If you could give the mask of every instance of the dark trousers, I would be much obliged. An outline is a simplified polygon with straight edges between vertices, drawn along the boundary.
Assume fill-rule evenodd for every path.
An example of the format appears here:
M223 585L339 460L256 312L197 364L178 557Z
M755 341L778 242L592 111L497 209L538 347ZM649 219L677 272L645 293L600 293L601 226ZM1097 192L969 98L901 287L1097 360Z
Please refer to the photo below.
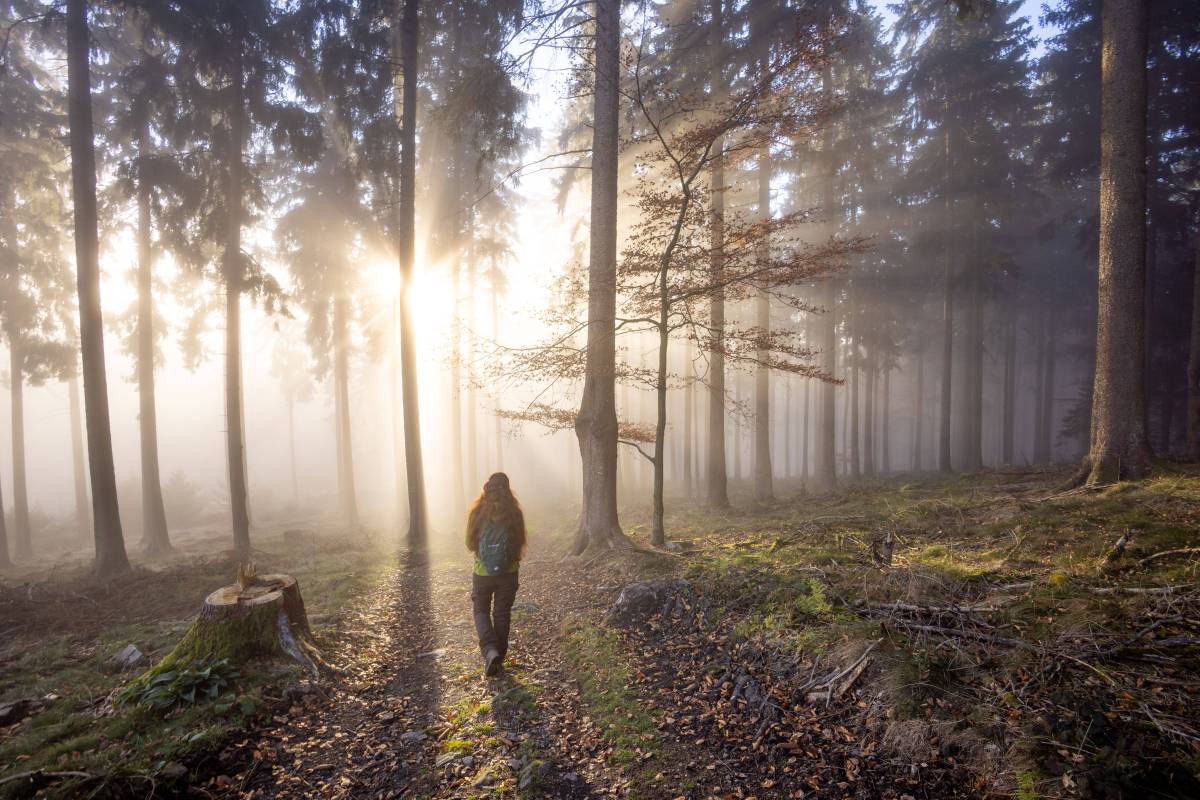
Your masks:
M512 609L518 587L518 572L492 576L472 575L472 597L474 621L478 636L481 653L486 657L489 650L493 648L503 657L507 653Z

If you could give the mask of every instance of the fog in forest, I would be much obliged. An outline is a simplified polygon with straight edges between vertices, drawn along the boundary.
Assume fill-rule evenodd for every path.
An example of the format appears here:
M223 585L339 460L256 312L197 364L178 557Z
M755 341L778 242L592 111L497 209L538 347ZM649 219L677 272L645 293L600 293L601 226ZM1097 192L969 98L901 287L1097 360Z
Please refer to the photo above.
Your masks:
M818 489L821 431L832 430L835 479L854 483L886 475L1075 461L1086 453L1095 361L1099 76L1081 66L1096 59L1098 3L841 3L829 15L813 4L678 1L627 5L622 12L617 331L620 501L640 520L651 502L661 322L644 275L662 251L678 201L671 158L698 170L671 269L679 301L669 310L663 465L667 506L704 499L712 455L713 353L723 348L724 462L738 503ZM413 323L428 505L437 536L457 537L466 506L489 473L504 468L529 507L579 512L580 450L571 422L582 392L589 234L590 49L574 11L509 3L461 12L441 3L424 7L416 130L415 264L406 303ZM315 34L294 47L314 68L293 68L263 44L252 67L271 86L246 119L247 193L240 245L252 272L241 307L242 422L251 525L318 519L394 531L405 524L397 308L400 286L394 225L395 179L375 172L395 142L374 130L400 116L391 71L341 73L321 26L352 36L350 18L313 22ZM91 19L104 343L115 475L126 542L142 533L142 440L135 341L140 234L151 244L158 470L169 530L224 530L230 524L220 186L203 185L205 170L220 170L220 135L187 128L213 98L178 96L188 55L145 19L123 19L100 7ZM6 57L21 67L3 80L18 109L0 150L8 174L5 336L22 347L24 421L14 416L13 392L0 399L7 432L0 470L11 547L15 504L28 503L33 551L39 557L77 546L78 460L68 379L77 369L71 195L65 135L66 59L47 28L15 24ZM1146 311L1146 421L1156 453L1184 455L1196 191L1195 109L1170 86L1195 76L1195 42L1183 35L1151 45L1150 202ZM731 236L724 342L718 345L701 268L713 258L707 207L720 200ZM731 96L753 111L724 123L723 187L693 151ZM137 159L162 173L139 219ZM1152 3L1153 31L1188 17L1187 4ZM363 34L377 47L391 35L382 21ZM6 3L14 21L38 4ZM762 275L746 265L778 260Z

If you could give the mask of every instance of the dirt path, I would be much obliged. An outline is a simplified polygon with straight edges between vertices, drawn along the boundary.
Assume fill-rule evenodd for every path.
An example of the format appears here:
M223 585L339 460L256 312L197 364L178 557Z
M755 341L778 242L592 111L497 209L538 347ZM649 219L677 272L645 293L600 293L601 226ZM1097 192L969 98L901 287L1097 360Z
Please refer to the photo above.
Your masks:
M401 565L349 614L332 660L343 667L343 674L328 683L324 692L297 696L292 706L221 754L227 773L215 778L209 788L228 797L412 797L449 798L491 796L607 797L621 793L624 782L591 747L581 746L580 718L585 719L558 646L564 613L598 617L608 603L574 567L551 561L530 560L522 568L508 672L497 680L483 677L469 609L469 576L461 566Z

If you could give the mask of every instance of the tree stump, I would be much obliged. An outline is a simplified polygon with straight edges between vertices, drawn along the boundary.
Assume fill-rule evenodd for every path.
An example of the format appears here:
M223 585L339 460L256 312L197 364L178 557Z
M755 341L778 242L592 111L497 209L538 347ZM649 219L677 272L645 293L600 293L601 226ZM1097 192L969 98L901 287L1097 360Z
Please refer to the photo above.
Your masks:
M152 673L200 659L226 659L238 665L252 658L286 655L299 663L317 679L320 667L326 666L313 639L299 587L295 578L285 574L255 575L251 566L247 569L240 568L237 583L215 590L206 597L200 614L174 649L155 666Z

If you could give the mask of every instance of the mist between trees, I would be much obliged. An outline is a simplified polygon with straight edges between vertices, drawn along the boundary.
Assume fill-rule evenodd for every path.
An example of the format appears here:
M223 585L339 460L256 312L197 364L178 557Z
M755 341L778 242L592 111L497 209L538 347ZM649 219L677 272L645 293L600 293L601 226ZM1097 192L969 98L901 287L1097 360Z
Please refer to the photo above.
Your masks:
M885 474L1075 461L1081 483L1141 477L1154 458L1200 456L1200 324L1197 319L1200 20L1188 0L1058 0L1032 18L1022 3L997 1L617 3L219 0L159 2L0 2L0 325L9 354L9 461L5 465L0 564L93 547L101 574L127 569L126 546L169 553L173 530L229 527L235 552L250 553L255 521L307 514L405 532L410 546L457 535L461 513L488 473L505 468L528 503L580 508L578 550L626 545L617 503L650 507L651 544L666 544L665 509L672 503L768 502L783 492L822 491Z

